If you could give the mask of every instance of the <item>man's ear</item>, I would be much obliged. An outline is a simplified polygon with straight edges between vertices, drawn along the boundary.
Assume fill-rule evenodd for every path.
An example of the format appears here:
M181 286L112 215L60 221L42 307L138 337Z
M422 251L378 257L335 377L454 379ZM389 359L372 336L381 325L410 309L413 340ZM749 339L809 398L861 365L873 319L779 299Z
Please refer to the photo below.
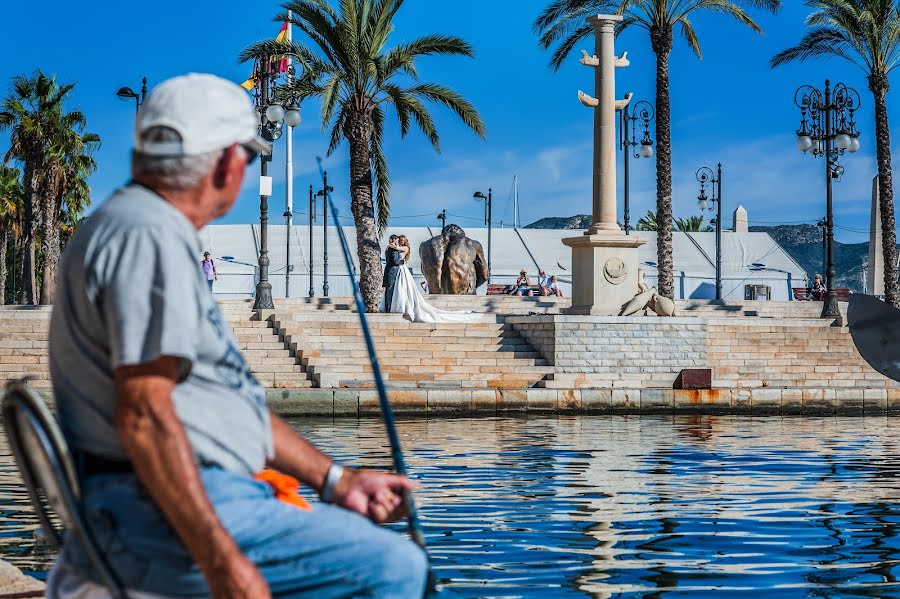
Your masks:
M215 187L221 189L227 187L232 181L233 177L237 175L238 169L244 169L243 162L238 152L238 145L234 144L224 150L213 172L212 182Z

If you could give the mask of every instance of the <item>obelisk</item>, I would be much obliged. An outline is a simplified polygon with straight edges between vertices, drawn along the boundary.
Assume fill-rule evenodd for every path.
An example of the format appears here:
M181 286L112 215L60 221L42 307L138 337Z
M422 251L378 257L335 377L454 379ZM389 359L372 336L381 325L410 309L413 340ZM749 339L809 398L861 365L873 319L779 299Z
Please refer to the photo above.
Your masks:
M882 228L880 210L880 196L877 176L873 179L872 194L872 204L871 209L866 288L865 292L869 295L884 296L884 258L882 238Z
M591 315L619 315L623 306L637 294L637 248L646 241L634 235L626 236L617 224L616 151L617 147L616 126L616 110L624 107L629 99L616 101L615 70L629 65L624 55L620 59L615 56L615 26L623 17L615 15L598 15L587 20L595 30L595 56L590 56L585 51L581 63L594 69L595 97L579 91L579 100L594 111L594 140L592 202L592 224L583 236L564 239L563 243L572 248L573 281L572 306L568 313Z

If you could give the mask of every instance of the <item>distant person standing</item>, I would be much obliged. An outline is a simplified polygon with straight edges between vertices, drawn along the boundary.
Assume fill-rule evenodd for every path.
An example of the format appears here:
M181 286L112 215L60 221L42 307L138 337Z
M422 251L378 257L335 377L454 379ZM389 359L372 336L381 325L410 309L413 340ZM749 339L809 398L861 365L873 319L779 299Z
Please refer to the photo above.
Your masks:
M208 251L204 252L203 259L201 263L201 266L211 292L213 289L214 281L217 281L217 273L214 261L212 259Z
M814 278L814 282L809 295L813 301L824 301L827 292L827 288L823 282L821 274L816 274Z

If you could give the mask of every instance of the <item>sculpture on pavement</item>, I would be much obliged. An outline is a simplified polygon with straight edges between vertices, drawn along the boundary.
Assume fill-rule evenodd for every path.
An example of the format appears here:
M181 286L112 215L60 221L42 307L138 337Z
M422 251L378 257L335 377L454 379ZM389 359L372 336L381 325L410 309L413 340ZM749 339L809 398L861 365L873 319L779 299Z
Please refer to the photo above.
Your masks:
M636 296L622 308L621 316L631 316L647 310L651 310L659 316L673 316L675 311L675 303L670 299L658 294L656 288L650 288L646 283L644 279L644 269L638 269L638 292Z
M479 242L466 237L464 230L457 225L451 224L444 227L441 234L421 243L419 250L422 272L426 279L430 292L441 294L474 294L479 286L485 283L488 277L488 269L483 248Z

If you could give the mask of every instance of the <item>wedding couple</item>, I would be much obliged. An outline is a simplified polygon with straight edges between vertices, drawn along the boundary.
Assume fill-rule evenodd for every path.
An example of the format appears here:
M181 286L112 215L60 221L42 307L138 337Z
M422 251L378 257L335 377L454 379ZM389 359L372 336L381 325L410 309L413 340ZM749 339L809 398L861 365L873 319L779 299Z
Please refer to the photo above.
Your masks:
M391 235L385 253L385 267L383 281L384 293L384 313L398 313L413 322L438 323L456 323L475 322L481 319L481 315L473 312L440 310L427 303L421 289L416 283L408 264L411 253L408 238L404 235Z

